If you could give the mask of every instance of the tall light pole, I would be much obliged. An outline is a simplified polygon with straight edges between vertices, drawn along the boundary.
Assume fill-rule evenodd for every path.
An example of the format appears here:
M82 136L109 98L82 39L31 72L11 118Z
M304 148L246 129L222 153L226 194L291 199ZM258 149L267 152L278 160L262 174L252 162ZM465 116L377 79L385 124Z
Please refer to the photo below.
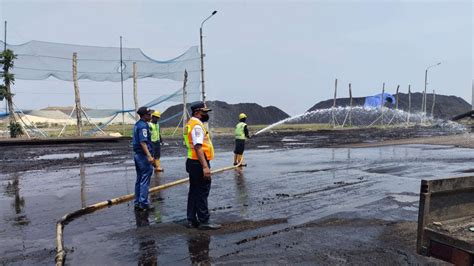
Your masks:
M425 73L425 81L423 97L422 102L422 112L426 113L427 98L426 95L427 87L428 81L427 83L428 70L433 67L437 66L441 64L441 62L438 63L430 66L426 68Z
M200 46L201 54L200 52L201 64L201 76L202 94L202 101L205 102L206 100L205 88L204 73L204 61L203 42L203 24L209 19L217 13L217 11L213 11L210 16L207 17L207 18L202 21L200 29Z

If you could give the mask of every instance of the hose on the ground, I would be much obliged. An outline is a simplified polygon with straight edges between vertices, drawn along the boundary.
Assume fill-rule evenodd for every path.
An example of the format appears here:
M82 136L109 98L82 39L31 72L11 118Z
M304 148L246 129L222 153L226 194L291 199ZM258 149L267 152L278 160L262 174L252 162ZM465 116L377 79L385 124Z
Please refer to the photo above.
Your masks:
M134 199L134 194L130 194L104 201L85 207L70 213L66 214L57 222L56 227L56 254L55 261L57 266L61 266L64 265L66 253L63 246L63 234L64 226L76 218L86 214L91 213L103 208L114 205L122 203ZM154 193L164 189L184 183L189 181L189 178L184 178L172 182L150 188L148 193ZM241 166L242 160L238 165L221 168L213 171L210 173L214 174L222 172L229 170L235 169Z

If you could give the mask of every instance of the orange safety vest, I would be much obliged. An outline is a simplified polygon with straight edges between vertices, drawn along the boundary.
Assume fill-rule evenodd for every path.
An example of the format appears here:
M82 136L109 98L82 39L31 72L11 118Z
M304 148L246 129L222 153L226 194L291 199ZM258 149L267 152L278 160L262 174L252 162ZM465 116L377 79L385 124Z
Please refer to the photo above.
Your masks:
M187 149L187 159L198 160L198 156L194 147L191 133L193 129L196 125L200 125L204 132L204 140L202 146L203 151L207 160L212 160L214 157L214 149L210 138L209 133L202 122L199 119L195 118L189 120L186 126L184 133L184 138Z

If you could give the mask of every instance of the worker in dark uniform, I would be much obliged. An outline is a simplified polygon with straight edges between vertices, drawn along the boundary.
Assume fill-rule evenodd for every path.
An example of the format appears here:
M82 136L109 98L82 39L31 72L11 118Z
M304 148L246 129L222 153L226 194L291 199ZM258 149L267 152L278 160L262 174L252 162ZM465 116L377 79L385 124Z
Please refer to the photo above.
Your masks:
M136 123L133 129L132 143L134 154L135 152L134 159L137 176L135 186L135 201L134 199L135 210L145 211L154 209L153 205L150 204L148 197L150 179L153 173L153 169L154 159L152 155L153 152L151 140L151 136L148 123L151 119L151 115L154 111L147 107L140 107L137 112L140 118Z
M157 110L155 110L152 114L151 123L149 123L150 130L151 136L151 140L153 149L153 153L155 169L156 172L163 172L163 168L161 168L160 158L161 156L161 145L163 141L162 140L161 134L160 125L158 122L161 116L161 113Z
M191 106L192 117L188 122L184 134L184 138L187 149L186 171L189 173L189 189L187 207L187 227L190 228L192 227L202 229L217 229L222 226L209 223L210 216L208 208L208 197L211 186L211 177L210 162L214 157L214 150L208 130L203 123L209 120L208 112L211 111L202 101Z
M240 163L241 166L246 166L246 165L243 161L243 154L244 152L246 139L250 139L250 137L248 129L246 122L247 117L245 113L241 113L240 115L239 113L239 123L236 125L235 130L235 139L234 160L234 165L238 165Z

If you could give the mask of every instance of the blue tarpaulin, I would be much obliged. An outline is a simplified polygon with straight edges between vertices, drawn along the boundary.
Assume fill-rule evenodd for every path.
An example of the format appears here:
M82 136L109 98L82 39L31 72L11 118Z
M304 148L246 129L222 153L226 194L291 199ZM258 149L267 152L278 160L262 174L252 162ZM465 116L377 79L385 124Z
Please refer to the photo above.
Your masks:
M387 103L391 105L393 105L396 103L396 99L395 98L392 94L386 93L383 94L383 98L382 95L381 93L376 95L366 97L365 100L364 107L371 107L375 108L377 107L381 107L383 101L383 105L386 105Z

